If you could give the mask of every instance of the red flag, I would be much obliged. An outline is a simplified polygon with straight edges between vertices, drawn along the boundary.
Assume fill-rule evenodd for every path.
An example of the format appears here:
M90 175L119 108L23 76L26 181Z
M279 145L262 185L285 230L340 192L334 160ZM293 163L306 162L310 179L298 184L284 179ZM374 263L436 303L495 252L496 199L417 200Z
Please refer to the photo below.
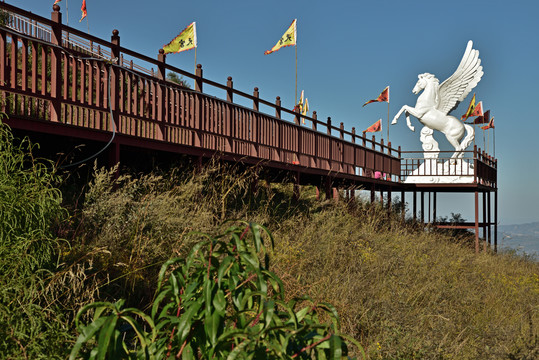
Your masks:
M52 5L54 5L60 2L62 0L55 0L54 4Z
M483 116L483 110L482 101L480 101L475 107L470 115L470 117L481 116Z
M86 1L87 0L83 0L81 8L82 16L80 20L78 21L80 22L87 16Z
M484 124L489 122L490 118L490 110L487 110L482 116L478 116L478 117L474 119L473 124Z
M367 101L363 106L373 102L388 102L389 104L389 86L387 86L380 94L378 97L378 98L371 100Z
M372 125L370 127L363 131L363 133L370 132L377 132L382 131L382 120L380 119Z
M488 125L480 127L482 128L480 129L486 130L491 128L495 128L494 123L494 117L489 121Z

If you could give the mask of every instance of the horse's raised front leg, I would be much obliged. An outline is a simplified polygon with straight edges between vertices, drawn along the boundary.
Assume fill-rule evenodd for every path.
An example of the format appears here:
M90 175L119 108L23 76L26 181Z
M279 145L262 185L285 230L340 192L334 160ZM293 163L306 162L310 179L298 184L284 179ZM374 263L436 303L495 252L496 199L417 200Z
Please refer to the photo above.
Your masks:
M410 117L408 112L406 112L406 117L407 125L411 131L415 132L415 128L414 127L411 123Z
M415 116L414 114L415 112L415 108L413 108L405 104L395 116L391 124L396 124L398 119L404 111L406 118L408 128L409 127L411 131L415 131L415 129L412 125L409 116L411 114Z
M398 118L401 116L404 111L406 111L407 104L406 106L405 104L395 116L391 123L392 125L397 123Z

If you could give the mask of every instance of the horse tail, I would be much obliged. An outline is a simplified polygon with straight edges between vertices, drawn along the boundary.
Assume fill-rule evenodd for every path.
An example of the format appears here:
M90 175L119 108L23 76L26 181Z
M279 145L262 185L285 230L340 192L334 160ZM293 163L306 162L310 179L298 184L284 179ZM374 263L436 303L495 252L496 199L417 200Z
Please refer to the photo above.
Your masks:
M473 141L475 133L474 128L471 126L467 124L463 124L466 129L466 135L463 140L460 144L460 151L464 151Z

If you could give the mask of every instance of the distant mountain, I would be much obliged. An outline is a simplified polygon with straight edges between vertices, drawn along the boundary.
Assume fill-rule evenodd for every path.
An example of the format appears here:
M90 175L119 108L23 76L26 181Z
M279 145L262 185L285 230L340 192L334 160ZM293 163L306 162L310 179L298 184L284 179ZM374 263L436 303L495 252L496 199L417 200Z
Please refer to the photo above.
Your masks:
M534 222L530 223L522 224L502 225L498 226L498 243L504 247L515 249L526 253L539 255L539 222Z

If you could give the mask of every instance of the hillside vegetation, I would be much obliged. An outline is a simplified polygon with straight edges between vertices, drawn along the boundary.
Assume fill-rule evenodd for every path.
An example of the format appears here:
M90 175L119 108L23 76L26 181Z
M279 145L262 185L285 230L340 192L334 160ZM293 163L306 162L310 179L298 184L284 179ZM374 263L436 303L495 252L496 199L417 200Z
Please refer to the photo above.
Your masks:
M8 130L2 124L0 144L0 216L2 220L0 251L0 353L9 359L67 358L79 335L74 323L75 316L82 307L96 301L113 303L125 298L125 305L150 315L162 263L173 257L185 258L194 245L202 240L193 231L214 235L221 234L233 224L225 221L239 219L262 225L272 233L275 247L267 247L271 270L282 280L286 300L305 295L311 296L313 304L332 303L340 316L340 331L358 341L361 347L350 346L351 355L371 359L531 359L539 357L539 263L510 253L475 255L466 235L457 237L431 229L424 230L410 221L402 222L399 215L388 216L386 209L357 200L349 202L317 201L313 187L303 187L299 201L293 200L293 186L255 181L258 172L215 162L197 170L184 168L163 172L133 175L123 170L119 179L114 177L115 169L107 170L94 167L89 183L74 184L69 174L60 174L50 162L32 158L30 144L13 140ZM92 311L81 314L81 323L92 323ZM322 315L320 321L331 321Z

